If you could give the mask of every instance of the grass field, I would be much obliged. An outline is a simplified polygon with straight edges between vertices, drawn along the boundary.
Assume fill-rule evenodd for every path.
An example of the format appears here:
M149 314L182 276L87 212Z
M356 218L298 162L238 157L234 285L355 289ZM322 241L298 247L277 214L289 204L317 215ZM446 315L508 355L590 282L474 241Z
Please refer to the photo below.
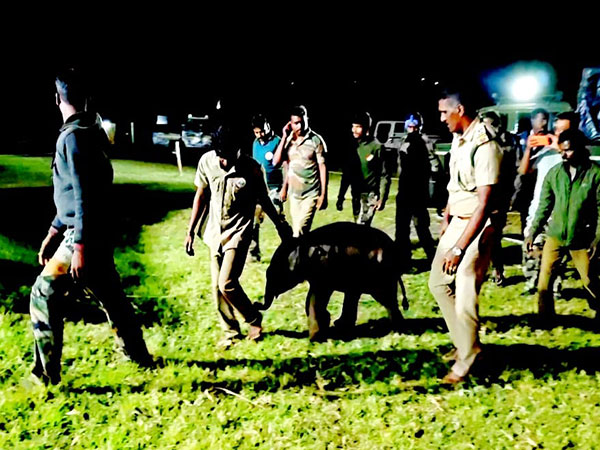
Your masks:
M1 155L0 160L0 203L4 214L0 224L0 449L100 448L105 449L338 449L437 449L525 449L600 448L600 337L596 332L578 280L569 280L558 303L559 323L550 329L539 326L534 314L535 297L521 294L524 283L519 270L520 247L506 243L508 286L501 288L486 282L480 295L481 338L486 350L485 370L459 388L444 388L438 380L449 370L439 357L451 347L442 317L427 287L427 266L404 277L411 304L403 333L390 332L384 308L368 297L361 298L356 335L351 339L309 344L304 306L307 285L300 286L278 299L264 317L266 336L260 343L243 342L224 352L215 348L221 334L211 295L207 249L198 241L196 258L186 256L182 247L193 195L193 170L187 168L181 178L174 166L116 160L114 164L117 194L113 226L120 231L115 258L127 293L137 307L150 352L164 359L164 368L142 370L114 351L111 333L94 308L72 314L66 324L62 385L46 388L30 378L33 339L27 312L29 289L39 271L35 256L53 215L49 159ZM247 264L241 282L251 299L261 300L270 256L279 243L274 228L267 218L262 230L263 261ZM317 214L314 226L351 218L349 199L342 213L333 208L340 179L331 175L330 208ZM393 235L394 199L375 218L374 225ZM330 309L334 318L340 310L341 294L335 294ZM415 248L414 258L424 259L423 251Z

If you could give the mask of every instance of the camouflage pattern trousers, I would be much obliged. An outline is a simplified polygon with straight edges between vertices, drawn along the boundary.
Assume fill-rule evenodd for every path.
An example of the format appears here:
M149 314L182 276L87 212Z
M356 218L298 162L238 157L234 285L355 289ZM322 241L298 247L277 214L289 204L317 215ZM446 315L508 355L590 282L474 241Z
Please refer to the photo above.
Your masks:
M61 362L65 309L69 303L67 297L81 294L97 303L107 316L110 325L116 336L117 344L131 359L144 365L151 360L145 344L140 326L136 321L133 308L122 291L119 276L114 266L112 247L107 245L101 246L95 251L86 247L85 254L85 283L75 283L69 273L69 269L74 249L73 235L75 230L67 229L62 242L33 285L30 298L30 314L33 327L35 364L33 373L39 377L45 377L54 383L60 382Z
M360 208L358 216L355 223L370 226L375 214L379 198L377 193L371 192L366 193L360 193Z

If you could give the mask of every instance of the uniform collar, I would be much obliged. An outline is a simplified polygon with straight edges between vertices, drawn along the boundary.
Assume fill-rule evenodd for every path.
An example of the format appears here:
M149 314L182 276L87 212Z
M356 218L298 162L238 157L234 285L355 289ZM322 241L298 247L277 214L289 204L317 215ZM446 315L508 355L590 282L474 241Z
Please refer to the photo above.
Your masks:
M456 136L458 140L460 145L462 145L466 142L471 141L472 139L473 134L476 127L479 122L479 118L475 118L470 124L465 131L461 134L456 133L455 136Z

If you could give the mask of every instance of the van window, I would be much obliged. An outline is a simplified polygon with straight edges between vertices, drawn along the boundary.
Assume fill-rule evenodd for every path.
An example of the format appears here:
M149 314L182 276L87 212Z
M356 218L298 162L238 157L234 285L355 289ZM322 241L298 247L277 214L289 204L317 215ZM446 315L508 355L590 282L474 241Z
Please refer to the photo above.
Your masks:
M377 129L375 138L380 142L383 143L387 142L388 139L390 134L391 128L391 124L387 123L379 123Z

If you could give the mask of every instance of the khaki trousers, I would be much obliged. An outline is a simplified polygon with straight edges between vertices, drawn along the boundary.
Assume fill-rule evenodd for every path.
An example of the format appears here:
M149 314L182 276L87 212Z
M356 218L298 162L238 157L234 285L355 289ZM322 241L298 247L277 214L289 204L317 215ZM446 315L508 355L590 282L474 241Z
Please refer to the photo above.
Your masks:
M262 318L261 314L247 296L243 290L239 282L245 263L247 252L247 246L227 250L222 254L218 254L212 255L211 260L212 285L213 293L222 324L227 333L233 335L239 334L240 330L239 324L235 316L234 310L238 311L247 323L259 325Z
M478 334L479 328L478 303L478 295L490 262L494 231L488 220L484 228L466 250L455 275L447 275L442 270L443 259L446 254L456 243L464 231L469 220L454 217L440 240L433 261L429 281L429 289L439 305L446 323L448 327L451 339L457 350L457 358L452 370L457 375L464 376L468 373L475 360L476 355L481 351Z
M291 196L289 197L290 205L291 224L294 237L296 237L309 232L311 227L314 216L315 215L318 196L313 196L300 199Z
M550 289L551 280L556 276L556 270L565 252L569 251L573 264L577 270L584 287L589 294L588 301L592 309L598 310L599 306L600 285L595 265L590 266L590 261L588 249L570 250L562 246L556 238L551 237L547 237L543 249L539 274L538 285L538 303L539 313L543 315L554 315L555 313L553 292Z

